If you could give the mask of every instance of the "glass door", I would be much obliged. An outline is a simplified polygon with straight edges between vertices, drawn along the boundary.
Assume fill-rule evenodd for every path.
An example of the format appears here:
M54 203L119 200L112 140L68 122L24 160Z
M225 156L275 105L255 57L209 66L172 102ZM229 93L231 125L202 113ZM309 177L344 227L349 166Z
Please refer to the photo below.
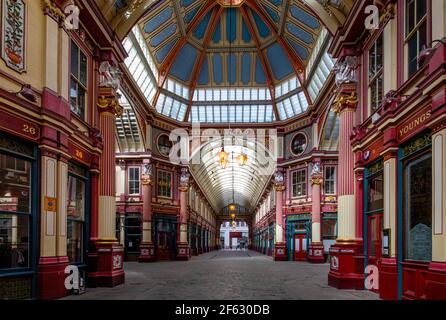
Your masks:
M140 244L142 235L141 232L141 214L130 214L126 216L125 225L125 257L127 261L136 261L140 253Z
M379 214L377 215L369 216L368 219L368 265L374 265L378 266L381 258L382 239L383 219L383 214Z

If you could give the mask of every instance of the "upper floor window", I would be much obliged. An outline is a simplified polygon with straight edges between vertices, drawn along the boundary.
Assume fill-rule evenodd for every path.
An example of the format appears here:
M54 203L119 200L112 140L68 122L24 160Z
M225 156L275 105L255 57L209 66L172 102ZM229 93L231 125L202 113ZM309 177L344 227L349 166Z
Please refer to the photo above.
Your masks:
M293 198L295 197L299 197L307 195L306 194L306 171L304 168L303 170L299 170L292 173L292 192Z
M375 110L380 107L383 97L383 38L382 33L372 46L369 52L369 67L368 74L369 96L369 104L372 110Z
M70 95L70 101L71 111L84 120L85 118L87 83L87 69L88 69L87 65L88 61L87 57L77 45L72 41L71 44L71 72Z
M161 171L158 171L157 184L157 188L158 192L157 193L159 197L163 197L170 198L172 197L172 174L171 172L163 171L159 170Z
M129 195L139 195L140 193L140 168L136 167L132 167L134 168L129 168L128 175L128 191Z
M423 48L423 47L427 45L427 15L426 0L406 0L406 29L405 42L407 47L406 52L408 59L408 75L409 77L417 71L418 67L418 60L419 54Z
M326 166L324 170L324 176L325 174L324 181L324 193L327 194L331 194L331 195L335 194L336 174L336 167L332 166Z

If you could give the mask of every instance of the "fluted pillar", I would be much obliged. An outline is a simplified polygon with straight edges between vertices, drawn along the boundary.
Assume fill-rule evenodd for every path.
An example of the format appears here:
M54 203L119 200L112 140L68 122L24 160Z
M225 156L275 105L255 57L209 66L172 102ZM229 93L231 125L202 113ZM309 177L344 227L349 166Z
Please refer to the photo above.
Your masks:
M100 174L99 175L99 191L97 231L98 239L89 256L90 260L88 278L91 286L104 286L109 287L118 285L124 283L124 271L123 266L124 254L124 250L116 237L116 190L115 179L116 175L115 168L116 164L115 157L115 145L116 141L115 132L115 122L116 116L120 116L122 112L122 108L119 104L118 100L119 98L114 88L102 87L99 90L97 105L99 113L99 129L102 136L102 140L103 148L99 163Z
M286 252L286 245L283 238L283 192L285 189L284 180L284 176L283 171L279 169L275 175L275 181L276 203L275 228L275 232L274 234L275 238L274 247L274 261L283 261L287 259Z
M364 289L364 260L362 244L362 240L356 238L357 217L356 212L355 189L355 179L354 168L355 160L350 138L354 126L356 106L358 102L354 84L341 84L333 109L339 114L339 158L337 182L338 200L338 237L335 244L330 249L330 270L328 276L328 284L340 289Z
M138 261L141 262L151 262L155 261L155 251L154 246L152 242L152 169L150 161L148 159L143 162L144 167L143 172L141 179L143 199L143 210L142 233L142 241L140 245L140 255Z
M190 249L187 237L187 204L189 185L189 181L190 175L187 168L181 168L180 175L180 184L179 188L180 200L180 209L178 225L179 229L179 239L177 243L177 260L188 260L190 256Z
M312 175L311 179L312 187L312 237L311 242L309 247L309 251L308 260L313 263L324 263L324 248L321 237L321 185L323 181L322 178L321 165L319 161L316 161L313 165Z

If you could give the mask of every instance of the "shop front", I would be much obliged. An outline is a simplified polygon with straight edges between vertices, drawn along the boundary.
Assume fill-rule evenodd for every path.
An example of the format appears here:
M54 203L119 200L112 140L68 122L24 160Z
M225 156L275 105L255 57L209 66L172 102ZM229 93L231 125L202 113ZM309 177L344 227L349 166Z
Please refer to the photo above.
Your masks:
M311 243L311 214L307 213L306 214L288 215L286 219L286 240L288 256L288 260L293 261L306 261L307 257L307 252L309 243Z
M67 256L70 265L74 265L78 267L81 277L81 285L85 287L85 283L87 268L87 261L88 243L90 231L89 229L90 223L90 201L91 197L89 172L88 169L79 163L71 161L68 164L67 208Z
M381 264L382 248L382 236L384 228L383 218L384 214L384 166L382 158L379 157L374 163L366 167L365 171L364 188L364 217L363 221L364 237L364 249L365 265L373 265L380 268Z
M142 218L140 213L133 213L129 212L131 213L126 213L124 223L125 239L124 237L125 259L127 261L137 261L140 254L140 245L142 238Z
M172 217L159 215L154 215L153 220L154 231L155 247L156 254L157 260L163 261L168 260L175 260L176 253L177 233L177 222L176 217Z
M37 235L38 185L39 178L38 169L38 151L36 146L0 131L0 299L30 299L36 297L36 268L38 244Z
M398 289L399 297L403 299L424 299L429 266L432 259L432 184L432 137L431 132L425 131L399 147L398 155L399 167L398 174L398 255Z

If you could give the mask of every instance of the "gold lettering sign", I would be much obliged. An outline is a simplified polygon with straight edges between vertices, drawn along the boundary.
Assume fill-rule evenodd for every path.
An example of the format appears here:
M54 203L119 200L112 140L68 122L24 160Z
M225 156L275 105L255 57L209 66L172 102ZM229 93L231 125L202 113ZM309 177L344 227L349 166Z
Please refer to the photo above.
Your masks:
M406 137L421 127L424 126L427 121L431 118L431 111L429 110L422 113L422 114L411 120L407 123L398 128L398 132L399 138L400 140Z

